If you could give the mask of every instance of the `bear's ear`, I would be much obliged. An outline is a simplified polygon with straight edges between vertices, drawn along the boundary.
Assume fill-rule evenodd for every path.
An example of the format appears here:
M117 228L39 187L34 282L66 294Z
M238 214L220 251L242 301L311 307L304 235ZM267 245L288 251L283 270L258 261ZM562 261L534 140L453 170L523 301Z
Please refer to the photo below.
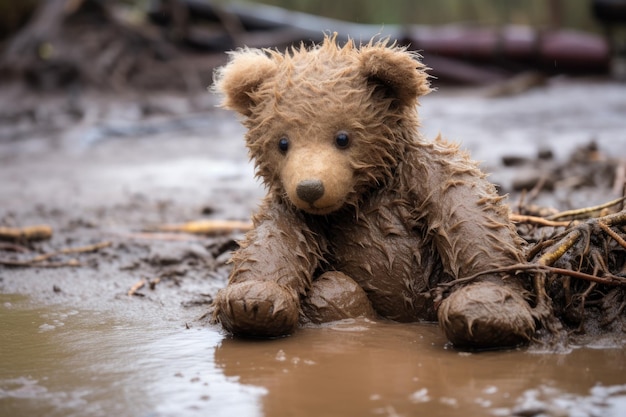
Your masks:
M418 97L426 94L431 91L424 65L417 60L417 56L401 48L393 46L387 47L383 44L371 44L361 50L360 59L362 73L366 78L367 82L380 87L385 97L396 99L401 106L415 105Z
M221 106L236 111L245 116L251 116L252 108L255 104L252 94L266 81L275 75L277 68L276 62L263 51L254 49L243 49L232 53L228 64L216 70L214 74L214 90L223 94L224 98Z

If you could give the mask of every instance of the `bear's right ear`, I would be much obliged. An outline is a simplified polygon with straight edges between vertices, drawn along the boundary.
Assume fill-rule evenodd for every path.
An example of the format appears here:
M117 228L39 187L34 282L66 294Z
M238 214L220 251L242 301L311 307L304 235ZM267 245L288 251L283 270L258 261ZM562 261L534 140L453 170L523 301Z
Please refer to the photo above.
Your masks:
M230 60L228 64L216 70L214 74L214 89L224 95L224 99L221 106L235 111L249 118L252 113L252 107L256 104L252 95L261 85L264 82L275 75L277 68L277 63L263 51L254 49L243 49L236 52L232 52Z
M414 106L418 97L426 94L431 91L424 65L417 60L417 55L409 52L405 49L394 45L386 47L387 40L377 43L371 43L363 48L360 55L361 70L367 81L377 87L385 97L394 99L403 106Z

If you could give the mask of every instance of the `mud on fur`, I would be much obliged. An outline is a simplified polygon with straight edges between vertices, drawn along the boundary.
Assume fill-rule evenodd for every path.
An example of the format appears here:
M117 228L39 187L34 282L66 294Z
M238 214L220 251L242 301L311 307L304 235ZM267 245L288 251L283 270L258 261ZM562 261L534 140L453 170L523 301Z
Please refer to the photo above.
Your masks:
M233 267L227 287L219 292L214 302L213 319L238 336L273 337L291 334L304 322L318 323L356 316L381 317L402 322L438 320L448 339L457 347L500 348L527 343L537 327L528 300L530 289L523 286L531 281L522 274L500 272L483 274L463 285L456 285L441 299L436 298L438 285L482 272L523 263L522 242L509 218L509 208L480 169L462 150L439 137L430 141L419 135L418 98L430 91L427 74L419 56L385 40L358 46L352 41L338 46L335 36L328 36L321 45L310 48L302 46L282 53L272 50L242 49L231 53L229 63L215 73L215 90L223 95L223 107L239 112L247 129L246 143L257 174L267 187L267 195L253 218L254 225L232 257Z

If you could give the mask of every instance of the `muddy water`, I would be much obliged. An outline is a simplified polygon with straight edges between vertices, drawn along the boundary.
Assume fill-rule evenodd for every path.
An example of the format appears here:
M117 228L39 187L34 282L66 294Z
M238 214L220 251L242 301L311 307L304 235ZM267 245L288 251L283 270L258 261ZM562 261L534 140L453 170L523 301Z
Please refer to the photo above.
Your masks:
M303 329L292 337L268 341L240 340L226 337L215 328L194 325L188 329L178 323L143 316L120 318L106 313L55 306L37 307L24 296L0 295L0 416L13 416L351 416L472 415L623 416L626 412L626 353L620 345L578 348L564 354L530 352L524 349L504 352L463 353L448 347L436 326L421 324L412 325L365 321L345 321L319 328Z

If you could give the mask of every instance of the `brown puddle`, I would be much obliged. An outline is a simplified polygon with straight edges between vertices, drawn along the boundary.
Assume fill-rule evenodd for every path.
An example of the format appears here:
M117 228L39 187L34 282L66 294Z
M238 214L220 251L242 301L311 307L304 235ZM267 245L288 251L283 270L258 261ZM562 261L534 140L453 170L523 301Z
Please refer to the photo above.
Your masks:
M439 329L434 325L380 323L363 320L341 322L319 328L307 328L288 338L267 341L232 339L214 328L197 326L188 330L178 323L138 315L121 318L109 314L53 306L35 307L23 296L0 295L0 416L312 416L471 416L475 415L572 416L623 416L626 412L626 353L621 345L579 348L565 354L532 353L524 349L502 352L463 353L447 347Z

